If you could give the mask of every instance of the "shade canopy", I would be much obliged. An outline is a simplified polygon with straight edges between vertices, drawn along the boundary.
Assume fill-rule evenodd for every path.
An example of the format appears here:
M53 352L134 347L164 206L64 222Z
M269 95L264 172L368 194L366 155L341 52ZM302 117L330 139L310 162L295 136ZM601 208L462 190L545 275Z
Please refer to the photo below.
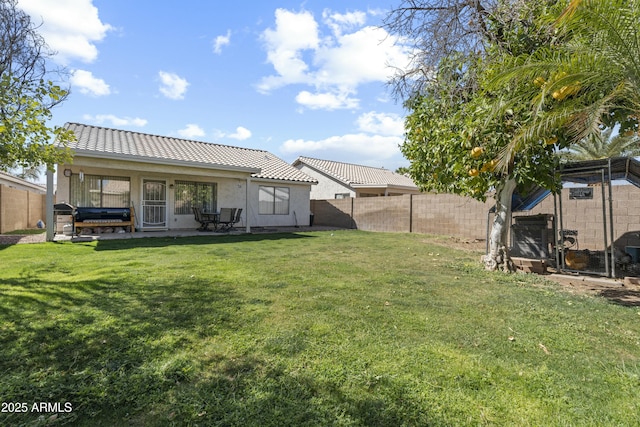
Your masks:
M640 162L634 158L630 157L615 157L617 158L583 161L570 163L562 165L559 171L563 183L588 184L598 184L602 182L604 170L604 179L608 182L615 180L625 180L639 188L640 188ZM535 187L525 194L521 194L515 193L512 200L512 211L515 212L531 210L546 198L552 191L539 187ZM495 212L495 207L490 210Z

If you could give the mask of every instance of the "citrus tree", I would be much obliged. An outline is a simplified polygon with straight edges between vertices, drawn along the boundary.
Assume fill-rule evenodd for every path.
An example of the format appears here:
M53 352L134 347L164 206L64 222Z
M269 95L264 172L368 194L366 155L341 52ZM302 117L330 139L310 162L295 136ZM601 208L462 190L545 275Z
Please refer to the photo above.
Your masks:
M401 150L410 163L410 175L422 190L453 193L472 197L483 201L491 195L496 200L496 210L490 236L490 252L483 258L487 269L512 269L506 242L511 218L511 203L514 190L524 192L534 184L557 191L560 187L559 179L553 172L558 164L558 159L553 152L563 143L559 135L552 135L535 144L509 149L512 143L524 126L532 120L532 110L528 105L510 102L519 92L518 86L504 79L498 88L488 88L501 70L496 65L505 57L515 57L533 52L540 46L555 43L554 33L541 18L552 12L553 1L535 3L504 0L497 2L465 2L474 21L483 20L476 28L474 49L459 49L460 44L442 53L437 62L423 67L424 82L407 86L407 81L419 74L406 72L400 80L404 86L412 88L405 105L409 112L405 123L406 133ZM425 5L437 9L432 2L426 1Z

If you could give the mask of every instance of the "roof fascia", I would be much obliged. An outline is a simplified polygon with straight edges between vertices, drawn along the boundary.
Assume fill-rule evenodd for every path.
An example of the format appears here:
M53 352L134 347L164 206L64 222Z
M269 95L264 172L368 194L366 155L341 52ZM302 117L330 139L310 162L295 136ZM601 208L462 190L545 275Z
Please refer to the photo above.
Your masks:
M291 184L306 185L310 186L312 185L316 185L319 183L316 181L311 182L307 181L291 180L276 179L272 178L256 177L251 176L251 182L258 182L269 183L274 184L275 183L291 185Z
M74 149L74 153L82 157L103 159L108 160L121 160L133 162L177 166L185 166L208 169L252 173L260 173L262 169L258 168L245 167L219 164L200 162L194 162L178 160L164 159L142 156L138 156L124 155L112 153L103 153L94 151Z
M355 188L361 189L365 188L386 189L395 189L402 190L416 191L420 190L416 187L405 186L389 184L353 184L352 186Z

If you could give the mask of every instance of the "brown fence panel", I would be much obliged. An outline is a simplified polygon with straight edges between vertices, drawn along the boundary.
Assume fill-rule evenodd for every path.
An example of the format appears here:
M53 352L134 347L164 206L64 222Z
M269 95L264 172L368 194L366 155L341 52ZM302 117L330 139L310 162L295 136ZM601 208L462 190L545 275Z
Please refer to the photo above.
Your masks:
M45 219L46 199L46 195L9 187L5 185L0 185L0 233L4 233L22 229L36 228L38 220Z
M380 197L367 197L352 199L354 203L353 216L355 224L358 229L369 231L400 232L409 232L411 219L410 216L410 195L404 195L402 196Z
M450 194L427 194L384 197L357 198L337 200L312 200L312 211L315 215L314 224L375 231L408 232L447 235L468 239L486 239L489 209L495 204L491 198L484 203L472 199ZM602 201L598 187L592 200L569 200L569 188L562 191L563 225L565 229L577 230L580 248L602 249L604 235L604 227L602 221ZM612 185L614 240L615 246L623 250L628 246L640 246L640 189L631 185ZM515 213L517 215L554 214L554 197L550 195L531 211ZM607 191L606 213L609 217ZM608 236L610 246L612 236Z
M355 199L346 199L332 200L311 200L311 211L314 215L314 225L318 225L331 226L343 228L355 228L355 224L352 218L352 201Z
M485 203L472 199L450 194L422 194L413 196L413 232L429 234L439 234L471 239L486 239L487 215L488 211L493 204L491 200Z

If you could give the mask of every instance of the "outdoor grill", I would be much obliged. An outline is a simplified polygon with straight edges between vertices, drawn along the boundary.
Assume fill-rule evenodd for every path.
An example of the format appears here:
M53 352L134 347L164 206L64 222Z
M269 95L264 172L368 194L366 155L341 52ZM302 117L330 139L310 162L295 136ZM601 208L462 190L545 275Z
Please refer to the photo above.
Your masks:
M76 222L89 222L93 223L110 222L127 222L131 221L131 208L115 208L77 207L74 214Z
M65 226L67 229L67 233L71 234L73 231L73 219L74 207L67 203L59 203L54 205L54 230L55 234L57 234L65 232Z

